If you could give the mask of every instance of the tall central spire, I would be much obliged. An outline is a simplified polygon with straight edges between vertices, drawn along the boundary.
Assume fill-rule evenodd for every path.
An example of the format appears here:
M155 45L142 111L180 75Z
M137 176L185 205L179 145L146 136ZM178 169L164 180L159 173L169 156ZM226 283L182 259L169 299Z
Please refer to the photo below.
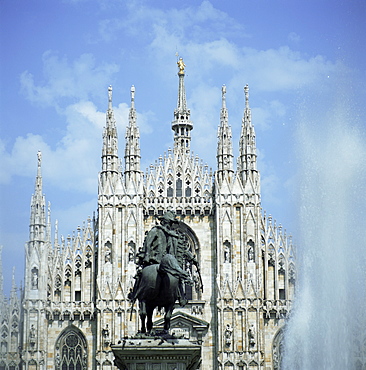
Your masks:
M179 81L179 85L177 107L174 111L174 120L172 123L172 128L174 132L174 152L180 152L183 154L188 154L190 151L190 144L191 138L190 133L193 128L192 122L190 120L190 111L191 110L187 109L186 96L184 83L185 69L185 65L182 58L180 58L177 63L179 69L178 73Z

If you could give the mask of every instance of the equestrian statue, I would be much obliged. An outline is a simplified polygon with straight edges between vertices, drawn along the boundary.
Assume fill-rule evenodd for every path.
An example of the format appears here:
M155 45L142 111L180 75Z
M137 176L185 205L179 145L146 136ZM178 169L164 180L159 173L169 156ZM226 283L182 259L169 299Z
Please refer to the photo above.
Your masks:
M179 230L179 222L172 212L168 211L161 217L159 217L160 224L153 227L147 234L144 241L143 246L139 251L136 262L138 266L134 286L128 295L129 300L131 300L133 306L137 299L139 302L139 307L141 323L141 333L151 333L153 324L152 319L154 308L163 309L165 313L164 320L164 333L167 333L170 327L170 321L175 304L178 299L180 306L185 306L187 302L184 290L184 284L193 285L193 282L187 266L195 265L199 276L202 290L202 281L198 263L195 257L189 250L188 240L182 231Z

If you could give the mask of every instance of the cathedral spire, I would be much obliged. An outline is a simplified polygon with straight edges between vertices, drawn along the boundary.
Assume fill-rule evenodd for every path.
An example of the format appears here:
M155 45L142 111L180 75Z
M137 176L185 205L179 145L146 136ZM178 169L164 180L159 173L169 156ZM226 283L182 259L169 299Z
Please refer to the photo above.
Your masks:
M190 144L191 138L190 133L193 128L192 122L190 120L190 111L191 110L187 109L186 96L184 83L185 69L185 65L182 58L180 58L177 63L179 70L178 72L179 82L178 96L177 107L174 111L174 119L172 123L172 129L174 132L174 152L180 152L183 154L188 154L190 151Z
M218 176L218 180L221 182L225 175L225 173L233 173L233 158L232 139L232 135L231 128L228 124L228 111L226 105L226 87L224 84L222 87L222 106L220 116L220 125L218 129L218 137L217 156Z
M140 137L139 130L137 126L137 118L135 106L135 88L133 85L131 88L131 103L129 115L129 124L126 130L126 137L125 160L125 171L126 185L131 180L135 181L136 185L139 182L141 174L140 167L140 162L141 158L140 153L140 142L139 144Z
M255 132L253 124L252 126L251 110L249 106L249 88L247 84L244 88L245 102L245 107L243 116L239 148L238 169L241 178L244 184L250 177L255 185L256 183L258 187L257 191L259 194L259 175L257 169L257 156L256 151Z
M31 203L30 230L30 241L45 241L46 233L46 204L44 195L42 193L42 176L41 169L42 159L42 155L41 151L38 151L37 156L38 160L36 181L35 182L35 191L32 196Z
M106 115L106 126L104 130L103 137L102 162L102 179L105 180L108 175L113 175L117 173L119 168L118 157L118 141L116 125L114 114L112 106L112 86L109 86L108 91L108 109Z

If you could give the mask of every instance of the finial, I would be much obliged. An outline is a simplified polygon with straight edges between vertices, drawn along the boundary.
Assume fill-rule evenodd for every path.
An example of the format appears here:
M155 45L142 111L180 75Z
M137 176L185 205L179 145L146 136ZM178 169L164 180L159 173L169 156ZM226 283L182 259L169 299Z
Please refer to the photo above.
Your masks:
M38 163L38 167L41 167L42 155L41 151L38 151L37 153Z
M112 109L112 87L111 84L108 88L108 109Z
M222 108L226 108L226 87L224 84L222 87Z
M183 61L183 59L181 56L178 61L177 62L177 63L179 70L178 74L180 75L184 75L185 66L186 66Z
M131 107L134 107L135 93L135 88L133 84L131 87Z
M249 87L247 83L244 88L245 98L245 104L246 108L249 108Z

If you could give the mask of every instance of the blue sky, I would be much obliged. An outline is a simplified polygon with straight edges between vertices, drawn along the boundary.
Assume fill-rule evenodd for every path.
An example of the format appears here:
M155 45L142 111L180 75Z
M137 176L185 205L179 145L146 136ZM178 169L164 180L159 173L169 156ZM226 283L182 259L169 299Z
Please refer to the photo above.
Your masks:
M299 127L309 122L313 136L327 138L335 108L341 106L346 110L344 130L358 129L361 136L365 134L366 111L365 68L366 3L362 0L311 0L307 1L279 0L188 1L54 0L1 0L0 131L0 187L1 203L0 226L5 292L10 290L12 267L16 267L15 277L18 286L23 277L24 245L28 239L30 199L34 189L38 150L42 151L43 190L51 206L52 223L58 220L60 234L67 236L96 211L97 183L107 100L107 87L113 85L113 102L119 133L119 156L123 156L125 127L127 123L131 84L136 86L136 105L141 136L142 169L146 167L172 146L172 132L170 126L176 104L178 82L176 60L176 53L183 57L186 65L186 92L194 128L192 132L192 150L206 163L215 168L217 126L219 121L222 84L226 84L229 122L232 127L234 150L237 155L244 101L243 86L248 83L250 88L250 102L257 139L258 165L261 172L263 208L296 237L298 226L299 188L301 181L298 144Z

